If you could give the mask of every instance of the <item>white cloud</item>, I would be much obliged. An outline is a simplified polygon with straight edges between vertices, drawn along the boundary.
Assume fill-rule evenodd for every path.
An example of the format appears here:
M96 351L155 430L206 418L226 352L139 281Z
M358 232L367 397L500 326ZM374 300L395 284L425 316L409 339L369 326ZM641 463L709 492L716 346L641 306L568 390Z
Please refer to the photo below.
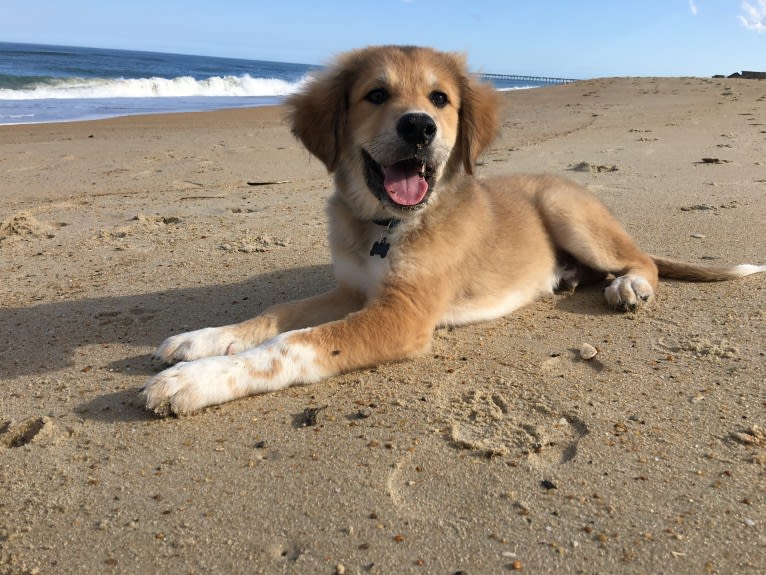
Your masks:
M696 16L698 12L698 9L695 0L689 0L689 7L692 14L692 15Z
M766 32L766 0L755 0L755 4L745 0L742 4L743 15L739 15L740 22L747 28L759 32Z

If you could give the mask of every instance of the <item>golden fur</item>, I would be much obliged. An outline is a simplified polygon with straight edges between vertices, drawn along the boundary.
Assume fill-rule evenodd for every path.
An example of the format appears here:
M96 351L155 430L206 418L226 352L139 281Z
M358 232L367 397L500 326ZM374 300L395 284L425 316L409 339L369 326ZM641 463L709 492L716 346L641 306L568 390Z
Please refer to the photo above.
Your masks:
M500 317L561 286L573 287L583 278L615 276L605 293L608 304L620 310L634 310L653 298L659 274L700 281L727 279L766 270L763 265L713 269L652 257L641 251L597 197L573 182L554 176L515 176L482 180L473 177L478 156L492 141L497 131L498 94L468 74L463 58L422 47L372 47L348 53L287 102L293 132L335 177L336 191L329 201L330 242L337 289L309 299L273 306L257 317L236 325L204 329L168 338L154 354L162 363L181 363L155 376L143 390L148 408L161 413L187 413L208 405L301 382L311 382L344 371L407 357L428 350L433 330L440 325L455 325Z

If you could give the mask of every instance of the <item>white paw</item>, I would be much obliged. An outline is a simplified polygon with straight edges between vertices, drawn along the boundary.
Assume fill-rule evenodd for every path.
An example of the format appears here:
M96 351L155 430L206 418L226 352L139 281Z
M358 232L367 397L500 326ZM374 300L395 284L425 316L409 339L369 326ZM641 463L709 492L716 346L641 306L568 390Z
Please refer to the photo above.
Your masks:
M223 403L244 395L241 386L243 375L243 364L235 357L222 356L205 358L196 361L179 363L163 371L151 379L141 391L141 395L145 400L146 408L162 416L171 414L184 415L197 411L208 406Z
M300 340L311 330L301 330L281 335L259 346L234 355L223 355L182 362L166 369L151 379L140 392L148 409L161 415L176 414L187 414L208 406L222 403L249 395L279 390L296 383L309 383L317 381L333 372L318 361L315 347Z
M637 309L641 304L650 302L654 297L654 291L651 285L645 278L635 275L625 275L617 278L605 289L604 294L609 305L621 311L632 311Z
M183 361L189 361L212 356L229 355L242 352L242 345L227 326L201 329L176 335L166 339L153 354L153 359L159 363L169 365Z

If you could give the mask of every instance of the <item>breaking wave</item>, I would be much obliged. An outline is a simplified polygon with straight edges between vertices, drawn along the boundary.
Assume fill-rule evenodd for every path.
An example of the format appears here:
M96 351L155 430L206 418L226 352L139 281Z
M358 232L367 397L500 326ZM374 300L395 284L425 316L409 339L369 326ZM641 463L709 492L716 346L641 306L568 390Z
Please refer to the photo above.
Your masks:
M276 97L289 95L299 89L307 79L294 82L278 79L254 78L247 74L240 76L215 76L203 79L196 79L190 76L183 76L169 79L158 77L131 79L121 78L102 79L98 78L79 79L75 78L58 79L50 78L38 78L12 88L0 88L0 100L74 99L127 98L166 98L205 97Z

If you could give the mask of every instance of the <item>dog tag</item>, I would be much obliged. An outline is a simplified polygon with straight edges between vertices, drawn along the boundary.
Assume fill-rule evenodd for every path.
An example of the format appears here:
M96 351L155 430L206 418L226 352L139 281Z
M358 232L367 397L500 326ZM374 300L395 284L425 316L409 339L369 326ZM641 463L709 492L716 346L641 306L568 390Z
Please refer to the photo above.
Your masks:
M389 250L390 246L385 237L379 241L375 241L370 252L370 256L378 255L382 258L385 258Z

